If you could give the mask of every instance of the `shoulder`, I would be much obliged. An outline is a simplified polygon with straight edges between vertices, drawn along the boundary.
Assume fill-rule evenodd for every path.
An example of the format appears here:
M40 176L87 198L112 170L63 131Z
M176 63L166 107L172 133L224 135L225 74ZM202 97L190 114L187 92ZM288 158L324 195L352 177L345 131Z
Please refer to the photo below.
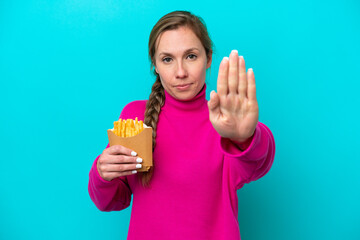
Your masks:
M125 119L132 118L130 119L135 119L136 117L140 120L144 120L144 115L145 113L147 100L137 100L129 103L124 107L120 115L120 118Z

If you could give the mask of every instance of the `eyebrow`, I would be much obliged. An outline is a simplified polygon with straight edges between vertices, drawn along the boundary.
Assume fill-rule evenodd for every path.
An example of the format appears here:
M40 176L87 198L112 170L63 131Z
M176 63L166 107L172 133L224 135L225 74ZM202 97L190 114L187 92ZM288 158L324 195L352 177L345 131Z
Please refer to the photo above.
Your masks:
M187 49L185 52L185 54L186 54L195 50L199 51L199 52L201 51L197 48L189 48L191 49ZM164 55L173 56L171 53L163 52L161 52L157 55L159 56Z

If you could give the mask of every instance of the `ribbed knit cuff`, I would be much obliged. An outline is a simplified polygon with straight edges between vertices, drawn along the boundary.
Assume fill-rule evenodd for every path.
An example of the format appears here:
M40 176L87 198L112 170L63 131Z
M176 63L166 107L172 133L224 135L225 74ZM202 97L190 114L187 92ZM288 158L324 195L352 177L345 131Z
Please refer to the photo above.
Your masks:
M243 157L244 160L252 159L253 158L249 157L253 151L260 140L261 136L261 131L260 127L258 122L258 124L252 137L250 144L248 143L247 142L248 147L247 148L242 150L240 149L238 144L230 140L231 139L221 137L220 140L220 145L222 150L225 155L232 157Z

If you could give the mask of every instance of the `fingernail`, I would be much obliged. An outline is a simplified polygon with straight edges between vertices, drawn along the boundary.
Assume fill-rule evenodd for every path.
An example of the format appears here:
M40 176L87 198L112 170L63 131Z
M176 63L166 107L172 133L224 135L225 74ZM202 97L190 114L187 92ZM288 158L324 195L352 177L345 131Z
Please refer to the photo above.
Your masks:
M141 168L143 166L141 164L137 164L136 167L137 168Z
M133 151L131 152L131 156L137 156L137 153Z
M227 60L228 62L229 58L228 57L224 57L223 60Z
M133 170L132 173L133 174L137 173L137 170Z
M235 53L238 54L238 51L236 50L232 50L231 53Z
M143 162L143 159L139 157L135 160L140 163Z
M239 59L244 59L243 56L239 56Z

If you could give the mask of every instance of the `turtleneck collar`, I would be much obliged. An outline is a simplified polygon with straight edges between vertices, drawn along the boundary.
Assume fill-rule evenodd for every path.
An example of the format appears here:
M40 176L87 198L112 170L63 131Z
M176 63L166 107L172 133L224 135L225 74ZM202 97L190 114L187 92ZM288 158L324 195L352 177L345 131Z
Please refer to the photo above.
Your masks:
M205 106L207 110L207 101L205 97L206 91L206 84L204 84L204 86L200 92L193 98L188 100L181 100L177 99L172 96L165 90L165 102L163 108L162 106L162 110L169 111L167 110L176 111L187 111L185 112L194 111L199 111L199 110L204 108Z

